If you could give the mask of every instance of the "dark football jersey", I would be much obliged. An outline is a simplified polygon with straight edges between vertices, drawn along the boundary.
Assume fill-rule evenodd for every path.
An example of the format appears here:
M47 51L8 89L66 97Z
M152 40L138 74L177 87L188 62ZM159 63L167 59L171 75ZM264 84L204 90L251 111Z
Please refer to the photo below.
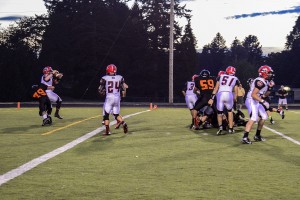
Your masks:
M200 90L200 94L211 95L213 91L215 85L216 79L215 77L198 77L194 80L195 84L195 87L199 89Z
M280 89L278 90L279 98L281 99L285 99L286 97L287 91L283 89L284 90Z
M40 85L36 85L32 86L32 88L34 92L32 96L33 98L38 99L42 97L48 96L47 95L45 91L47 90L47 85L46 85L42 83Z

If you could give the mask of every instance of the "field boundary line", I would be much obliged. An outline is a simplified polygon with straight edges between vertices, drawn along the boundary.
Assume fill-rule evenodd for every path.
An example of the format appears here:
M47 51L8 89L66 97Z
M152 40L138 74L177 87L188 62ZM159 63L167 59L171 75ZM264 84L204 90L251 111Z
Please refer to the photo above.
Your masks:
M279 135L284 138L298 145L300 145L300 142L288 136L287 136L284 134L268 127L264 125L264 129L265 128L270 131L278 135Z
M32 160L2 175L0 175L0 186L5 183L17 177L30 170L39 165L56 156L72 148L90 138L94 136L105 129L105 128L106 127L102 126L72 141L63 146L56 149L50 152ZM147 112L152 111L150 110L147 110L135 113L124 116L123 118L127 118ZM116 121L112 121L109 126L116 124Z
M98 116L89 117L91 118L86 118L86 119L75 122L74 122L63 127L58 128L48 132L41 134L42 135L48 135L60 130L64 129L69 127L80 123L94 118L100 117L100 115L96 115Z

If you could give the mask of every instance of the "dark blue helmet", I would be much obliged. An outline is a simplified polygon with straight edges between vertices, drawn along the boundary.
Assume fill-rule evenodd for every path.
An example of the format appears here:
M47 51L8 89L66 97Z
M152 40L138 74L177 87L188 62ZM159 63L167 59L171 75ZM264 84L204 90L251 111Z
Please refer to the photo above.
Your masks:
M200 72L199 76L200 75L202 77L210 77L210 72L208 70L204 69Z

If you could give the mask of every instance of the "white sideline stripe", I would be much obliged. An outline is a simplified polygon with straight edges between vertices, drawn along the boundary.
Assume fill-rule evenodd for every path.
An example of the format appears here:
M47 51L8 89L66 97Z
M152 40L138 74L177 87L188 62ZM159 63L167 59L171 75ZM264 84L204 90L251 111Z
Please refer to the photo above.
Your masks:
M264 129L265 128L274 133L279 135L284 138L298 145L300 145L300 142L288 136L287 136L284 134L268 127L264 125Z
M17 177L30 170L48 160L70 149L79 144L92 137L98 133L105 129L105 127L103 126L99 128L82 136L65 145L50 152L32 160L15 169L12 170L0 176L0 186L5 183ZM145 110L147 111L143 111L124 116L123 119L127 118L140 114L150 111L151 110ZM116 124L116 121L110 122L110 126Z

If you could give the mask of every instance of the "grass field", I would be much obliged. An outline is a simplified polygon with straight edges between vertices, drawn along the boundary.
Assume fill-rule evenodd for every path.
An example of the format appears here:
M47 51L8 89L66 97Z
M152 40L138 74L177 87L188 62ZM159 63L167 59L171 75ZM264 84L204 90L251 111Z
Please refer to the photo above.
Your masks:
M185 108L159 108L152 111L143 113L126 118L129 128L129 134L125 135L121 129L115 130L112 125L112 135L104 137L100 133L88 139L68 150L46 161L0 186L0 200L23 199L145 199L206 199L218 200L249 199L253 200L258 199L274 200L283 199L300 199L300 135L299 110L289 110L284 120L280 119L279 115L274 114L275 124L271 126L268 121L265 125L275 131L263 129L262 134L268 140L264 142L257 142L251 145L244 145L240 143L243 131L242 127L236 128L236 133L229 135L216 136L216 129L211 129L194 131L189 129L190 119L189 111ZM53 126L42 127L37 108L0 108L0 177L12 170L30 161L65 145L101 126L101 108L62 108L63 120L53 119ZM122 108L121 112L123 116L147 110L149 108ZM280 133L293 139L292 141L282 137ZM254 137L254 128L250 134L251 139Z

